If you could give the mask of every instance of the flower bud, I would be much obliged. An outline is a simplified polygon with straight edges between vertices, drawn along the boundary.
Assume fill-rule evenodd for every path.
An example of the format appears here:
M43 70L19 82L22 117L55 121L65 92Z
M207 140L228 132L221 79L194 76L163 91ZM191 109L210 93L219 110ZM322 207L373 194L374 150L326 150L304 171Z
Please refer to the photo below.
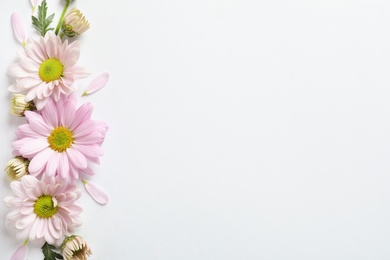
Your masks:
M28 174L28 170L29 160L19 156L8 161L5 166L5 173L7 174L7 178L11 181L20 180L23 176Z
M82 260L86 260L92 253L85 240L81 237L76 235L73 235L69 237L65 237L61 247L62 255L63 256L65 260L71 260L75 259Z
M65 35L69 37L73 37L81 34L88 30L90 26L89 22L86 19L80 11L76 8L72 8L66 15L63 22L62 26L62 30Z
M12 96L10 109L10 113L17 116L24 116L24 112L27 111L31 111L36 109L34 103L32 102L26 102L25 99L25 95L21 94L13 94Z

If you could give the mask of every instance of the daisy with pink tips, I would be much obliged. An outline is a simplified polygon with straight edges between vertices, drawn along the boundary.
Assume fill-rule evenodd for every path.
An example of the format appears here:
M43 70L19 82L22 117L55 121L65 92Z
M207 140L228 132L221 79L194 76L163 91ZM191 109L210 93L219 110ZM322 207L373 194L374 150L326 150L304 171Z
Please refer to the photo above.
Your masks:
M65 183L60 180L53 177L38 179L33 176L28 175L23 177L20 181L11 182L10 186L15 195L14 197L9 196L4 199L4 204L13 210L6 215L6 226L17 231L16 235L17 239L24 240L34 241L42 245L46 242L50 244L60 245L65 235L74 231L74 228L81 226L82 222L79 216L82 211L81 207L75 203L80 196L81 192L73 186ZM20 251L20 255L24 255L24 250L21 246Z
M78 41L69 44L66 39L63 43L60 37L50 31L43 37L41 37L37 40L28 40L26 47L20 54L20 60L17 64L11 65L8 69L8 74L16 79L16 82L9 87L10 92L25 94L25 102L33 101L39 111L43 108L51 97L57 102L62 94L68 95L77 90L74 82L78 79L84 78L90 74L85 69L76 65L78 59L80 54L80 45Z
M90 103L84 104L77 109L75 93L68 96L63 96L55 103L53 99L49 99L46 106L39 112L26 111L25 116L28 123L18 127L16 133L18 140L13 143L14 155L22 156L30 160L28 168L30 174L34 176L55 176L73 183L80 178L80 172L90 175L94 174L90 167L90 163L100 164L99 157L103 155L103 151L101 145L104 140L108 127L106 123L98 121L91 120L91 116L93 108Z

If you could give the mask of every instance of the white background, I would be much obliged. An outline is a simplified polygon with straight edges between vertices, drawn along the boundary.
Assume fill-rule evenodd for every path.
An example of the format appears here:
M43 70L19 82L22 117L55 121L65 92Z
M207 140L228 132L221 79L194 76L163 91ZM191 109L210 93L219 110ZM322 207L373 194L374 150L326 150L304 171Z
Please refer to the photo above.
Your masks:
M390 257L390 1L384 0L277 0L205 0L77 1L73 4L80 8L91 23L91 29L81 37L81 56L78 64L88 67L92 73L91 78L80 82L81 90L98 73L106 71L112 76L106 88L91 96L79 99L80 104L89 101L95 105L93 118L107 121L110 126L104 146L105 153L92 181L108 192L111 200L107 206L98 206L84 191L81 201L84 224L76 233L86 238L93 250L93 259L174 260L253 260L319 260L323 259L352 260L384 260ZM11 143L15 140L14 129L25 120L8 115L10 97L6 87L12 82L6 75L6 67L18 60L16 52L22 49L13 38L10 22L10 14L16 10L29 23L31 11L28 0L3 0L0 9L0 80L2 88L0 92L0 166L11 158ZM0 226L0 259L7 259L20 244L13 233ZM4 174L0 182L0 194L2 198L12 193ZM50 12L60 12L60 1L48 1ZM40 251L30 246L29 259L42 259ZM0 217L2 223L9 209L0 203Z

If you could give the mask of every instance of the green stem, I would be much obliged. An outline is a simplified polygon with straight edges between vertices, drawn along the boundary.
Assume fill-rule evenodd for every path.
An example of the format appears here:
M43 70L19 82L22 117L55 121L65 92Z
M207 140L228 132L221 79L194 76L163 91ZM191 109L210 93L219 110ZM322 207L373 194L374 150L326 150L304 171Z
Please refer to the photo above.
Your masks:
M55 32L56 35L58 35L58 33L63 22L64 18L65 15L68 8L70 4L71 0L66 0L66 3L60 18L57 25Z

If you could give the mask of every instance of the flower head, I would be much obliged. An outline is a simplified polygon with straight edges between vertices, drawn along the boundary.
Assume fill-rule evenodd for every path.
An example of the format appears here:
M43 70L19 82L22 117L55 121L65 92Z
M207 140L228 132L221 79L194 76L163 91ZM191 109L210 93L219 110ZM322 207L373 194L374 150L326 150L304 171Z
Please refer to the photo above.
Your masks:
M79 179L79 171L93 176L93 172L90 168L89 162L99 163L99 157L103 155L103 151L101 146L108 128L106 124L101 122L90 119L93 108L91 104L87 103L76 109L76 96L73 94L67 97L63 96L55 103L53 99L49 99L46 106L39 112L26 111L25 114L28 123L18 127L16 133L18 140L13 143L14 155L19 155L24 157L30 159L29 170L30 174L34 176L43 175L60 177L65 180L73 182Z
M64 19L64 21L62 25L62 29L63 33L69 37L74 37L74 36L82 34L90 28L90 24L89 23L80 11L76 8L72 8L66 15Z
M62 255L63 256L65 260L86 260L92 253L85 240L81 237L76 235L71 235L73 236L67 237L65 238L63 242L61 247Z
M10 92L25 94L25 98L26 102L33 100L38 110L42 109L51 96L56 101L60 98L61 94L67 95L76 90L74 84L76 79L84 78L87 75L86 70L76 65L80 53L79 42L75 41L69 45L66 39L63 43L60 38L50 31L44 37L40 37L37 41L33 40L29 40L25 49L21 52L19 63L12 65L8 68L8 74L16 78L16 82L9 87Z
M28 174L28 168L29 160L26 159L22 157L15 157L7 162L5 166L5 171L7 175L7 178L12 181L17 180Z
M15 181L10 184L11 188L15 194L14 198L10 196L4 199L4 204L13 210L6 215L6 227L16 229L17 233L16 236L18 239L36 241L42 244L46 243L59 245L66 233L73 232L74 228L79 227L82 223L79 216L82 210L75 202L80 197L81 191L72 186L52 177L39 180L30 175L26 175L19 181Z

